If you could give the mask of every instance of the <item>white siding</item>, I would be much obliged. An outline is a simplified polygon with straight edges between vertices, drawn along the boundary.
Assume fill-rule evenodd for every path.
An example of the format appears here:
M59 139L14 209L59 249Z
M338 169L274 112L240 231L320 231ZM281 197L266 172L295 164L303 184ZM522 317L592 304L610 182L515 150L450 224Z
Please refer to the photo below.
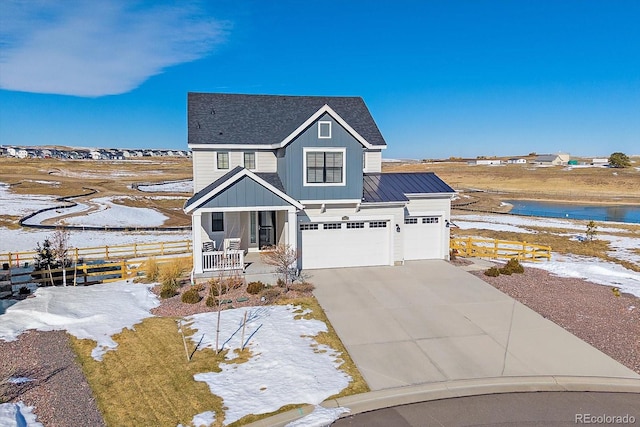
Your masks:
M448 259L449 249L450 229L446 227L446 223L450 218L450 198L446 197L436 198L410 198L410 201L407 205L407 211L410 216L436 216L441 217L440 222L440 226L442 230L441 252L447 260Z
M257 151L256 154L256 162L257 172L264 172L273 173L277 172L277 159L275 153L271 151Z
M193 167L194 187L194 192L198 192L216 179L224 174L226 172L216 170L216 153L212 151L199 151L193 150L193 159L192 163Z
M381 151L365 151L365 166L364 173L377 173L381 172L382 156Z

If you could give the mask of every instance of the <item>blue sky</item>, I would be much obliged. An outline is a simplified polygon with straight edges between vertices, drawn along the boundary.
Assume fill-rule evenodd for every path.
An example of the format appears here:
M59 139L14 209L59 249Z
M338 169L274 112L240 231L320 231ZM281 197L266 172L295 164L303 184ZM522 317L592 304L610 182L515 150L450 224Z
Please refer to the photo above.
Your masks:
M188 91L299 95L362 95L389 145L384 155L390 158L433 158L514 155L563 151L578 155L607 155L615 151L640 155L640 0L468 1L283 1L136 2L132 1L3 1L0 17L0 143L7 145L36 145L55 144L76 146L186 148L186 95Z

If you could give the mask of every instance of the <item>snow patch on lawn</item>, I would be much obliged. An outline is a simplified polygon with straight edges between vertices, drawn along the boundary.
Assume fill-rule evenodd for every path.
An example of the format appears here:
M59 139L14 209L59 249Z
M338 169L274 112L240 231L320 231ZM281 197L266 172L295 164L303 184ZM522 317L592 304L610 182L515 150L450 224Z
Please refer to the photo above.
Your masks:
M87 226L142 227L148 227L161 226L168 217L154 209L125 206L113 202L119 197L104 197L92 199L91 202L99 205L99 210L89 212L85 215L66 218L65 221L68 225Z
M125 328L133 329L134 325L151 316L149 310L159 305L158 299L150 290L151 285L134 284L121 281L111 283L94 285L86 287L53 287L39 288L35 293L35 297L22 300L8 308L4 314L0 315L0 340L13 341L26 330L33 329L43 331L64 330L77 338L94 340L98 343L91 353L94 359L101 360L105 352L116 348L117 344L112 340L111 336L120 332Z
M22 401L15 403L6 403L0 404L0 426L7 427L43 427L43 424L36 421L36 415L32 412L34 407L25 405Z
M527 262L523 262L524 266L542 269L561 277L579 278L597 284L613 287L617 287L623 292L632 294L640 298L640 273L635 272L617 264L603 261L597 258L553 253L550 261L533 263Z
M303 418L287 424L285 427L321 427L330 426L335 421L340 418L340 416L346 413L350 413L350 409L342 407L327 408L317 405L313 412Z
M55 200L56 197L44 195L29 195L19 194L11 192L8 184L4 183L0 183L0 206L2 206L2 210L1 215L14 216L24 216L41 209L55 206L60 203Z
M241 326L245 312L249 312L245 335L252 358L244 363L221 363L221 372L198 373L193 378L207 383L212 393L221 397L226 408L224 424L229 424L249 414L262 414L275 411L287 404L317 404L346 388L352 378L338 368L341 363L340 354L328 347L317 343L312 337L328 330L325 322L298 318L301 314L300 308L288 305L225 310L221 315L220 341L228 351L227 360L235 356L234 350L241 348ZM202 339L201 347L215 349L216 312L198 314L187 318L190 328L196 331L190 338L196 344Z
M193 193L193 180L186 180L184 181L178 181L147 185L139 185L138 190L145 192L176 192Z
M115 231L111 232L94 230L70 230L70 247L95 247L109 245L123 245L137 243L147 243L169 241L178 241L191 239L191 235L190 231L165 231L133 232ZM9 229L5 227L0 227L0 253L4 252L31 251L35 250L37 242L41 242L46 238L51 238L54 232L53 230L26 229ZM28 259L24 261L32 261L32 259Z

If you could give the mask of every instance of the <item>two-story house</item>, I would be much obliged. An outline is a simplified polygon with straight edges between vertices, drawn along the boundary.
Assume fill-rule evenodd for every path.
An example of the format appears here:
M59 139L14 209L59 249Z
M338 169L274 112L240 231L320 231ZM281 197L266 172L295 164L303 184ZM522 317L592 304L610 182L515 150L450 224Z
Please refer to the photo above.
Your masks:
M357 97L284 96L188 93L188 144L193 154L194 195L185 203L184 211L192 216L195 274L240 266L243 253L257 251L273 245L284 244L298 251L298 268L304 269L398 264L407 260L448 258L450 203L455 191L433 173L381 173L382 152L387 145L363 100Z

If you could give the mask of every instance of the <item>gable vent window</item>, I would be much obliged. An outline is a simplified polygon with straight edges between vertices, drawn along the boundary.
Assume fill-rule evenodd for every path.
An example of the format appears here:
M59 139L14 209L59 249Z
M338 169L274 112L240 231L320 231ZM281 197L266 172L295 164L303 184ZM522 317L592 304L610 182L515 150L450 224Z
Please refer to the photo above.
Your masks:
M347 223L346 224L346 228L349 229L360 229L364 228L364 222L349 222Z
M339 223L326 223L324 224L323 225L323 229L328 230L339 229L343 228L340 226L343 224Z
M229 153L227 152L218 152L217 155L217 169L229 169Z
M416 218L405 218L404 221L405 224L416 224L418 223L418 219Z
M244 155L244 168L252 170L256 169L256 161L255 156L257 155L253 152L245 152Z
M307 230L318 230L318 224L316 223L305 223L299 225L299 229L302 231Z
M387 226L387 222L385 221L372 221L370 222L369 223L369 228L386 228Z
M321 139L331 139L332 129L332 123L329 121L319 121L318 124L318 138Z
M344 175L344 152L320 151L310 151L306 153L306 183L310 183L321 184L325 183L330 184L342 184Z
M439 223L439 218L437 217L426 217L422 218L422 223L425 224L435 224Z

